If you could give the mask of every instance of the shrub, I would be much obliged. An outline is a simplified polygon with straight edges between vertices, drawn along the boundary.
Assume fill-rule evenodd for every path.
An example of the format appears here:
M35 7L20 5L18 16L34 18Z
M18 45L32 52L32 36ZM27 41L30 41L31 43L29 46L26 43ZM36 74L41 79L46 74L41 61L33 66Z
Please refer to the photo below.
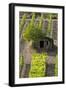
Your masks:
M26 41L30 41L30 40L35 41L42 40L40 39L44 38L45 35L42 31L42 25L43 15L41 15L39 24L36 24L35 26L35 13L33 13L31 21L27 27L26 28L25 32L23 33L23 37Z
M34 23L35 17L35 13L33 13L31 21L26 28L25 32L23 33L23 37L25 40L29 41L33 38L30 38L33 36L31 36L34 29Z

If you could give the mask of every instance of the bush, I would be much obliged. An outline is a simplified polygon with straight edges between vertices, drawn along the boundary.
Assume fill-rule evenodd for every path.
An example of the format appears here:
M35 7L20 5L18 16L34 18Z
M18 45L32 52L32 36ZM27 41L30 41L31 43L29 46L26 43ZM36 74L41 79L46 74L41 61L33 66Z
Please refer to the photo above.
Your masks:
M29 77L44 77L45 75L46 66L45 61L47 57L47 54L41 53L43 54L34 53L32 56L31 68L29 73Z
M26 28L25 32L23 34L23 38L27 41L31 41L29 40L36 41L43 39L45 35L42 31L42 25L43 15L41 15L39 24L36 24L35 26L35 13L33 13L31 22L29 24Z
M31 39L32 35L31 37L32 33L33 29L34 31L34 26L35 14L33 13L31 22L30 22L26 28L25 32L23 33L23 37L25 40L30 41L32 38Z

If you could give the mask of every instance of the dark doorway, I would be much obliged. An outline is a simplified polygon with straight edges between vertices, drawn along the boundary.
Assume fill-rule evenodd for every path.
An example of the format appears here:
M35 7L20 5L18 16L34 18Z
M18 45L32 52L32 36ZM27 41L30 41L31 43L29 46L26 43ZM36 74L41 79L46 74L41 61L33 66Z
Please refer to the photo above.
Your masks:
M46 41L48 40L44 41L44 48L47 48L48 46L48 41Z
M43 48L44 46L44 41L40 41L40 48Z

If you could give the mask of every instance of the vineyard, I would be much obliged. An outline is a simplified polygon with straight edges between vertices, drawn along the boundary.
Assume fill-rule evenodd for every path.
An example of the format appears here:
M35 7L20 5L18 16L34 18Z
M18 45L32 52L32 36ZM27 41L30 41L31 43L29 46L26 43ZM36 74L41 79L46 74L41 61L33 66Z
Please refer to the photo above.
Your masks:
M44 77L51 76L58 76L58 64L57 49L57 34L58 28L57 30L58 15L53 13L38 13L32 12L34 13L28 12L29 13L25 12L20 12L19 17L20 15L19 20L19 77L22 78ZM49 37L49 43L47 40ZM53 43L53 44L50 43L50 40Z

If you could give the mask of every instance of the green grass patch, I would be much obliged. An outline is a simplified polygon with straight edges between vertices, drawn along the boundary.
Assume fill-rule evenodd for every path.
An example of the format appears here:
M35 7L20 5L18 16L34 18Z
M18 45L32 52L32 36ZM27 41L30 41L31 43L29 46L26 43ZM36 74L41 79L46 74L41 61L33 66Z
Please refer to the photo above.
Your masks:
M43 53L39 54L40 53L36 53L32 54L32 58L31 67L29 74L29 77L44 77L45 75L46 66L46 62L47 54Z

